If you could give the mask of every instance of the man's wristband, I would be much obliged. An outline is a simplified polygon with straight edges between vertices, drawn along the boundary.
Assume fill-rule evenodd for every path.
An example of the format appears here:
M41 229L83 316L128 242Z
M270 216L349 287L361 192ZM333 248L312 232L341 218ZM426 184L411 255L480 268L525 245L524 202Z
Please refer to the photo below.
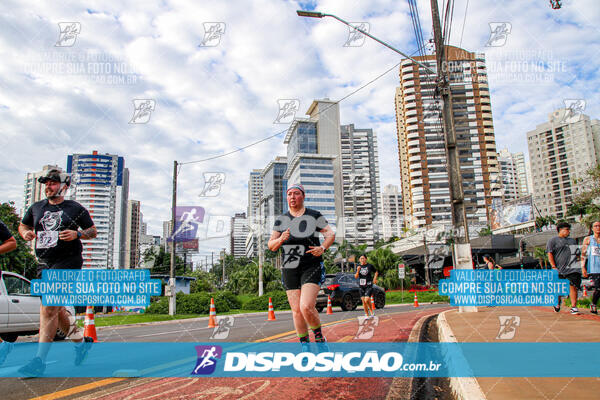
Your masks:
M79 240L82 236L82 233L79 231L77 231L77 237Z
M322 245L318 246L321 247L324 253L327 249Z

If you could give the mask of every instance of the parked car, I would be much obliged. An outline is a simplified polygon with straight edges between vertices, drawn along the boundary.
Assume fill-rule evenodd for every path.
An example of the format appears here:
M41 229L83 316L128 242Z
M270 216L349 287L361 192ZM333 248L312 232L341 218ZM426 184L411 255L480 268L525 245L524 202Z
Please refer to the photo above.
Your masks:
M353 274L345 273L327 274L325 280L317 297L316 306L318 313L327 307L327 300L329 295L333 306L340 306L345 311L352 311L361 303L360 292L358 283ZM378 309L384 308L386 299L384 289L374 284L372 294L374 299L375 307Z
M31 284L29 280L19 274L5 271L0 271L0 339L10 342L14 342L19 336L38 334L39 330L39 314L41 301L40 297L32 296L30 288ZM65 333L58 330L54 340L65 340ZM67 311L74 315L74 311L73 307L67 307Z

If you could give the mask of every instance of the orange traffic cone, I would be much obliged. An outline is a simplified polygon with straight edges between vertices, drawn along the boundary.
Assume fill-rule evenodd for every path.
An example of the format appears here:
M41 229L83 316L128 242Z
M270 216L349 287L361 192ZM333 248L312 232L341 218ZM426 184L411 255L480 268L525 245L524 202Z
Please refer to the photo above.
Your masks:
M375 310L375 307L373 295L371 295L370 298L371 307L373 314Z
M98 340L95 327L94 314L94 310L92 306L87 306L86 311L86 313L84 325L85 325L84 332L84 336L93 338L94 342L98 342Z
M273 306L272 299L270 296L269 300L268 311L268 321L274 321L276 320L274 312L274 308Z
M417 294L415 291L414 300L414 307L419 307L418 298L417 299Z
M217 327L216 314L216 309L214 303L214 298L211 298L210 308L209 317L209 322L208 326L209 328L213 328Z
M330 315L333 314L331 299L329 295L328 294L327 311L326 313Z
M587 297L588 296L587 287L585 286L583 286L583 297Z

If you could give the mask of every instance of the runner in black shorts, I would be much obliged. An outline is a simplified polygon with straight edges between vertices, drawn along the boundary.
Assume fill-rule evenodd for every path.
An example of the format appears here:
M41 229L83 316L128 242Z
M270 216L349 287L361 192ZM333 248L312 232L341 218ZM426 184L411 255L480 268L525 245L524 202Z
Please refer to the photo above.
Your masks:
M36 240L36 255L40 264L38 271L38 279L43 269L81 269L83 264L82 252L83 248L80 239L92 239L96 237L97 231L87 210L77 202L64 199L64 195L70 184L70 176L57 170L50 170L47 175L37 180L45 185L45 192L47 199L36 202L26 211L19 227L19 232L26 241ZM46 306L40 305L40 330L37 356L19 370L23 374L30 376L38 376L44 373L46 357L58 327L73 341L82 343L76 346L75 364L79 365L86 356L93 338L84 337L73 316L70 315L63 306ZM82 227L82 231L77 230Z
M557 269L560 279L567 279L569 282L569 295L571 302L571 314L578 314L577 301L577 297L578 291L581 285L582 275L582 271L580 265L580 258L581 252L579 247L574 239L569 237L570 233L570 224L566 222L559 222L556 227L559 235L548 240L547 247L548 259L553 269ZM554 307L555 312L559 312L561 305L561 296L558 296L558 305Z
M366 316L370 317L374 316L373 309L370 298L372 294L372 285L377 283L378 273L373 265L367 263L367 256L363 253L359 258L360 265L357 268L355 277L358 281L359 285L360 294L365 312Z
M293 315L294 325L300 340L303 344L309 342L308 327L312 329L317 343L326 342L321 330L320 318L315 306L320 285L324 282L325 272L321 256L326 249L331 246L335 239L335 234L319 211L304 207L305 192L303 187L297 183L288 187L287 192L287 199L289 211L276 219L271 237L268 243L268 248L272 251L276 251L283 246L284 258L282 269L282 283L286 291ZM319 240L319 232L326 238L322 245Z

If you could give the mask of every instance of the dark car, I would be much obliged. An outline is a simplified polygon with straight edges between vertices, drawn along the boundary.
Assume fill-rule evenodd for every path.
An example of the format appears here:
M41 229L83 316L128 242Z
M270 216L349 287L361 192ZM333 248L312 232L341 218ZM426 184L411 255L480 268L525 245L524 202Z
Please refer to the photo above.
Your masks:
M345 311L353 311L361 302L359 287L358 283L353 274L346 273L326 274L324 285L322 285L317 298L316 305L317 312L320 312L327 307L327 300L329 295L333 306L340 306ZM384 289L374 284L372 293L376 309L382 309L385 305L385 293Z

